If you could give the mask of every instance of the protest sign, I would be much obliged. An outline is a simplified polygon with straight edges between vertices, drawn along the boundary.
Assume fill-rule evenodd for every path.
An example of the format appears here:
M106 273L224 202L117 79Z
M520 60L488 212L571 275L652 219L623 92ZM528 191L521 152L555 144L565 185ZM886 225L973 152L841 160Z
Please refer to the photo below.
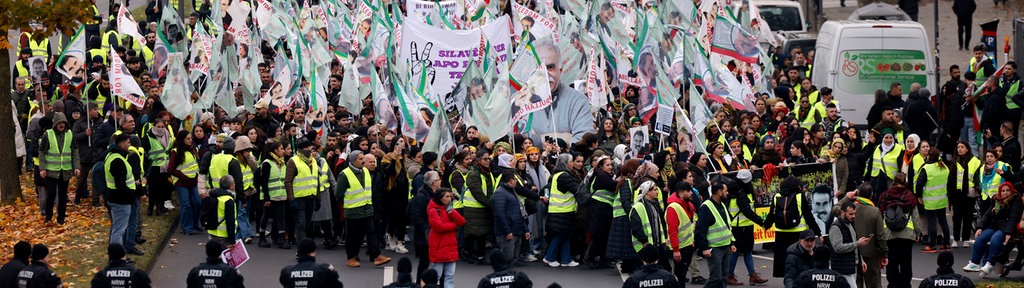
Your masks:
M437 95L446 95L451 92L468 66L470 59L478 57L480 52L480 41L481 37L490 42L501 61L506 61L511 48L508 17L503 17L479 29L453 31L434 27L414 21L404 22L401 43L401 51L398 59L400 65L406 65L413 70L410 79L417 79L423 73L427 73L429 82Z
M226 249L221 253L221 257L224 262L229 265L236 269L242 265L249 260L249 255L242 240L238 239L232 248Z

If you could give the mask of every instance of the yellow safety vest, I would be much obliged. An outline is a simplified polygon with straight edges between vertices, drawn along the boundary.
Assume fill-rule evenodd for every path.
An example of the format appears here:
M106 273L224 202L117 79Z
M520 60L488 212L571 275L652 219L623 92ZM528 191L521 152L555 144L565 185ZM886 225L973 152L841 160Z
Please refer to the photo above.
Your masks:
M295 166L296 170L296 174L293 180L293 197L298 198L316 195L319 187L318 178L319 180L319 170L317 162L313 161L310 166L303 161L299 159L299 156L293 156L291 159Z
M465 207L463 200L466 189L465 188L467 178L467 174L466 174L456 169L449 176L449 185L453 184L452 177L459 177L463 179L462 183L463 183L462 187L451 186L452 190L459 196L453 202L453 209L460 209Z
M32 84L33 80L32 82L30 71L23 63L23 61L16 61L15 66L15 67L18 72L18 76L21 77L27 77L25 82L26 84L26 89L29 89L33 87ZM30 104L34 104L35 102L30 100Z
M644 232L648 237L650 242L647 244L655 245L667 242L667 231L663 231L658 239L650 239L653 231L652 224L649 219L644 203L641 201L637 201L632 205L631 213L635 213L641 220ZM634 236L630 233L634 250L638 252L643 248L643 244ZM657 217L661 217L661 215L657 215Z
M115 46L121 46L121 40L117 31L115 30L109 30L103 34L101 41L101 49L103 49L103 55L109 55L112 50L113 50ZM109 42L111 37L116 38L114 43Z
M796 227L787 229L783 228L773 227L776 232L801 232L808 229L805 218L804 217L800 217L800 222ZM805 212L803 210L802 201L804 196L801 194L797 194L799 195L795 195L797 207L799 214L803 216ZM777 203L779 199L783 197L780 193L776 193L773 199L773 207L777 207ZM783 212L777 211L775 213L781 213Z
M168 154L165 146L161 143L156 138L152 137L147 137L149 141L150 145L150 149L147 154L148 158L151 162L151 167L163 167L167 165L168 158Z
M693 245L694 241L693 237L694 231L694 224L696 219L690 219L685 212L682 206L678 203L673 202L668 205L668 209L666 212L666 220L669 214L674 212L679 220L679 225L676 231L679 243L678 242L680 248ZM694 218L696 218L697 214L694 214Z
M623 217L627 215L621 202L620 193L614 193L615 197L611 204L612 208L612 212L613 218ZM626 178L624 184L629 191L633 191L633 187L630 179Z
M228 234L226 222L226 203L234 198L229 195L223 195L217 197L217 211L218 215L217 218L219 223L216 229L212 230L206 230L212 236L224 238L228 237ZM236 205L237 208L237 202Z
M923 166L927 178L924 186L922 195L924 208L927 210L936 210L948 207L948 199L946 195L947 190L946 187L950 170L949 167L940 168L937 163L930 163Z
M369 170L365 168L361 168L363 178L361 183L350 166L344 169L341 173L345 175L348 182L348 187L344 195L343 200L345 209L349 209L361 207L368 205L372 205L372 181Z
M905 147L901 144L895 144L894 148L882 157L881 152L882 148L880 146L875 149L872 160L873 162L872 170L870 172L870 177L878 177L881 170L888 178L892 179L899 170L897 161L902 161L899 158L900 152L904 151Z
M751 220L742 214L738 205L737 199L730 199L729 211L730 215L733 219L731 223L733 227L744 227L753 226L755 223ZM750 201L747 203L753 203L753 199L751 194L747 194L747 197Z
M198 164L194 155L191 151L186 150L181 152L183 159L179 165L177 165L176 169L186 176L190 178L195 178L198 174ZM173 184L180 180L178 177L172 175L171 180L172 184ZM177 149L175 148L170 151L177 153Z
M1008 164L1000 161L997 161L993 168L992 177L989 181L985 181L983 174L980 175L980 194L982 200L986 200L992 197L998 193L999 187L1004 181L1000 174L996 173L994 170L997 168L1002 168L1003 170L1007 170ZM984 173L982 170L978 173Z
M89 49L88 51L91 57L87 60L91 63L93 57L98 56L102 57L102 62L105 66L109 63L107 54L108 55L104 49L99 48L95 48L93 49Z
M816 118L817 110L812 107L808 109L807 116L801 120L799 117L802 108L798 106L794 108L793 115L799 123L801 127L809 130L814 124L819 123L815 120ZM821 118L825 117L822 115L817 115Z
M124 166L126 167L126 179L125 183L128 188L133 190L136 189L136 182L134 178L133 168L128 162L126 158L119 154L115 152L107 153L104 163L104 173L106 185L107 189L111 190L116 189L116 182L114 182L114 178L111 173L109 168L113 161L122 161Z
M220 187L220 179L224 176L229 174L229 165L231 161L236 159L233 155L224 153L216 154L211 157L209 171L210 180L208 182L212 188L216 188L227 189L227 187ZM237 189L238 187L234 188Z
M595 200L599 202L604 203L611 205L615 199L615 195L612 191L601 189L603 190L594 190L593 185L595 181L591 181L590 186L590 190L592 194L591 196L592 200Z
M976 73L976 80L974 81L975 85L979 87L985 83L989 77L985 76L984 77L985 69L983 66L979 66L978 71L972 71ZM975 57L971 57L969 62L969 66L967 68L967 72L971 72L971 68L978 62ZM983 56L983 59L981 61L989 60L988 56Z
M93 18L83 24L88 25L98 25L100 24L99 20L94 19L100 17L100 14L96 5L94 4L90 7L93 12Z
M563 191L558 188L558 183L557 179L566 172L557 172L551 179L548 212L549 213L569 213L577 211L577 205L576 200L572 191Z
M1005 97L1006 105L1007 109L1015 109L1020 108L1012 99L1014 95L1018 94L1020 84L1020 80L1015 80L1010 86L1004 96ZM1004 88L1002 81L999 81L1000 88Z
M30 48L32 51L32 56L35 57L45 56L49 56L49 49L48 51L49 43L49 39L45 38L41 41L37 41L33 40L30 35L30 39L28 40Z
M325 158L317 158L319 169L319 177L320 187L321 191L330 191L329 175L331 172Z
M708 227L707 238L710 247L714 248L723 247L730 245L734 238L731 232L731 228L729 224L731 220L727 212L725 216L719 214L718 205L721 204L716 204L710 199L703 201L702 206L707 206L711 211L715 221L712 225Z
M46 131L48 139L49 147L44 156L46 160L46 171L51 172L58 173L62 171L71 171L73 167L73 163L71 144L72 136L70 131L64 131L64 143L58 143L56 137L56 131L50 129Z
M968 160L967 167L962 167L958 162L957 177L957 189L967 189L970 185L965 186L965 180L968 182L973 184L973 178L978 172L982 164L980 160L976 157L972 156L970 160Z
M242 172L242 179L243 187L242 191L248 190L254 188L254 174L256 167L250 167L243 163L243 161L239 161L239 165Z
M267 159L262 162L269 164L270 168L269 174L267 179L268 183L267 192L271 198L276 198L287 197L286 192L283 185L284 177L284 171L285 167L279 166L276 162L271 159ZM261 195L261 200L270 200L268 199L262 199L262 193Z
M481 183L481 189L484 195L490 195L498 186L500 182L501 177L500 175L496 178L489 173L485 176L483 172L480 173ZM479 201L475 199L472 193L465 193L463 199L464 197L464 207L475 208L486 208ZM488 186L487 182L488 176L492 181L492 185Z

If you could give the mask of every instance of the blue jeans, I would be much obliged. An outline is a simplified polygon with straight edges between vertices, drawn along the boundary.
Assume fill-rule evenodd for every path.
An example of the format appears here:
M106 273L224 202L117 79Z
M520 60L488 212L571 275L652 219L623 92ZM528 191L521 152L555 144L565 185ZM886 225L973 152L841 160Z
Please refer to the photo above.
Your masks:
M752 275L755 273L753 260L751 251L745 253L731 253L729 257L729 264L728 275L735 276L734 271L737 265L738 258L742 254L743 259L744 263L747 267L748 275Z
M978 145L977 138L975 135L973 120L973 117L969 118L964 118L964 126L961 130L960 136L960 140L969 143L970 152L977 153L978 149Z
M456 262L448 262L444 263L432 263L430 267L439 273L442 277L441 278L442 288L452 288L456 287L455 284L454 275L456 267Z
M137 230L140 226L140 217L139 212L140 202L138 198L135 198L134 202L130 206L130 214L127 231L124 237L125 240L124 245L126 249L130 250L134 248L136 243L136 236Z
M180 210L179 219L180 224L184 233L189 233L196 232L197 228L200 228L198 222L200 217L201 201L197 187L174 187L174 189L178 194Z
M989 262L993 256L999 255L1004 245L1005 235L1002 230L990 228L985 228L975 242L973 248L971 262L976 264L983 265Z
M132 205L128 204L121 204L109 203L109 209L112 223L109 238L109 242L111 245L115 243L125 245L125 235L128 235L130 217ZM131 232L132 238L134 238L134 228L130 228Z
M552 233L553 237L545 255L544 260L550 262L557 261L561 264L569 264L572 260L570 253L570 240L567 234L561 233Z
M237 234L236 239L245 239L254 236L254 230L249 220L248 215L247 209L236 202L237 206L236 220Z

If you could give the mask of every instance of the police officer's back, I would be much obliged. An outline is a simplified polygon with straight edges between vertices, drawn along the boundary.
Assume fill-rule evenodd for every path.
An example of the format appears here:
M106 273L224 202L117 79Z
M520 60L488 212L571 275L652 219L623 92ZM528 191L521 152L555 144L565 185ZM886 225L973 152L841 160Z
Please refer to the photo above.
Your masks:
M653 288L658 287L681 287L674 275L657 263L660 258L660 252L656 245L649 245L642 248L639 252L641 259L645 264L634 272L624 283L622 287L627 288L649 287Z
M828 247L822 246L814 247L813 253L814 265L814 269L801 272L798 276L794 287L801 288L805 287L816 288L851 288L850 284L842 274L829 269L832 251Z
M339 275L332 265L325 263L316 264L316 244L312 239L307 238L300 241L298 249L298 264L287 266L282 269L279 280L282 285L287 288L300 287L319 288L317 287L334 288L341 288L344 286L339 279Z
M975 286L971 279L962 275L955 273L952 266L955 261L952 253L948 251L944 251L938 255L937 262L938 266L937 270L937 274L924 279L919 286L921 288L932 288L945 287L960 288L975 287Z
M516 288L531 288L533 283L525 273L509 269L504 254L496 250L489 255L489 260L494 272L482 278L478 284L477 288L495 288L499 287Z
M128 288L151 287L151 281L145 271L137 269L129 264L126 260L127 251L120 243L115 243L108 246L109 265L95 274L91 282L92 288L111 287L124 287Z
M244 287L243 278L235 268L225 263L219 258L225 247L217 240L214 239L207 242L206 249L207 261L198 265L191 270L187 279L187 287L192 288L210 287L206 285L212 285L219 288L231 287L236 288L240 288Z
M18 275L18 288L45 288L62 287L61 279L49 268L47 263L49 251L47 246L43 244L35 244L32 249L32 263L20 271Z
M13 246L14 254L10 261L0 266L0 287L17 287L18 273L24 268L28 266L32 248L31 244L25 241L20 241Z

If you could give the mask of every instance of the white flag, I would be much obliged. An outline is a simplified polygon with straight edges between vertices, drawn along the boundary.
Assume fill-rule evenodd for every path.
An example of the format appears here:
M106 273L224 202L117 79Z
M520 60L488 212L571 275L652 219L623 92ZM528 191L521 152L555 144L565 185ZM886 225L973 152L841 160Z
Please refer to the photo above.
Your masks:
M111 49L111 66L108 80L111 86L111 94L122 98L140 108L144 107L145 99L141 97L145 95L140 86L128 71L124 63L116 53L117 52Z
M117 22L117 31L119 34L132 36L134 38L142 45L147 45L147 40L142 36L138 30L138 24L128 10L127 10L123 4L118 11Z

